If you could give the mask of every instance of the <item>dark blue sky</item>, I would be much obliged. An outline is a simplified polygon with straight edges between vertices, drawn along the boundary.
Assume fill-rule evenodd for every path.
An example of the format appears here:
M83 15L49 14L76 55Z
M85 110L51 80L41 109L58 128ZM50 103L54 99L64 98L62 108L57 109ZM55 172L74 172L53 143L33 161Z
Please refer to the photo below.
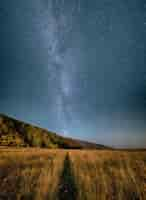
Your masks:
M145 54L146 49L145 45L146 39L146 5L145 0L103 0L99 1L95 0L31 0L27 1L19 0L2 0L0 4L0 112L37 125L67 136L92 141L99 143L117 146L127 146L132 147L145 146L146 142L146 70Z

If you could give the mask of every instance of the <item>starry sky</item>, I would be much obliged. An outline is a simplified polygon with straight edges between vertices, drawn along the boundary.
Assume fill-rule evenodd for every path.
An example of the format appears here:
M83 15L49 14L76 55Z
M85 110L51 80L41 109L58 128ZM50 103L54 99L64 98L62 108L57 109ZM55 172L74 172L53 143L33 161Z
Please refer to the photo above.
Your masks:
M39 0L2 0L0 4L0 112L30 123L46 128L68 137L72 137L118 147L145 147L146 143L146 65L145 58L146 48L145 44L146 40L146 4L145 0Z

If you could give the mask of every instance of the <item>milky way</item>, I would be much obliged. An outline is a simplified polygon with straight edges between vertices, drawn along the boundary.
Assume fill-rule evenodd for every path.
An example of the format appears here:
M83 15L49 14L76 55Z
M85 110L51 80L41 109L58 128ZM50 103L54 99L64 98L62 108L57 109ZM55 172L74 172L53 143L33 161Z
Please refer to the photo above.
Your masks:
M67 134L68 120L72 118L72 102L70 102L70 98L76 98L72 96L73 92L74 82L73 75L71 69L70 63L67 62L69 49L72 48L69 41L68 41L73 30L76 18L80 11L80 2L81 1L77 0L72 3L67 5L67 1L64 0L60 1L44 1L46 15L45 17L46 25L44 29L42 29L42 34L48 50L48 68L49 80L48 84L53 84L53 82L57 80L58 82L54 89L56 92L54 96L54 102L53 106L57 116L57 120L61 123L61 131L63 134ZM76 70L78 66L74 65L72 70ZM77 58L72 58L72 61ZM73 65L74 63L71 63Z
M30 122L68 136L110 145L121 146L144 146L146 139L146 84L145 79L146 70L145 66L146 16L145 17L146 5L144 0L116 0L104 0L100 1L94 0L35 0L25 1L15 0L12 2L6 0L1 3L0 10L0 21L1 27L0 38L1 46L0 53L1 57L0 74L0 111L25 121Z

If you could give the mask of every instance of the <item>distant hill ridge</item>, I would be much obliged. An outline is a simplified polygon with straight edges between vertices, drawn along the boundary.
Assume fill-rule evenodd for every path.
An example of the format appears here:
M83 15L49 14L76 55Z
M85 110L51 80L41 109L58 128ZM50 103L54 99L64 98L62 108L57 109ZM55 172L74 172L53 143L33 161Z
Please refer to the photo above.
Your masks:
M0 114L0 146L22 147L35 147L54 148L75 149L104 149L109 148L103 145L87 142L69 138L63 137L58 135L58 134L48 131L48 130L37 127L12 118L2 114Z

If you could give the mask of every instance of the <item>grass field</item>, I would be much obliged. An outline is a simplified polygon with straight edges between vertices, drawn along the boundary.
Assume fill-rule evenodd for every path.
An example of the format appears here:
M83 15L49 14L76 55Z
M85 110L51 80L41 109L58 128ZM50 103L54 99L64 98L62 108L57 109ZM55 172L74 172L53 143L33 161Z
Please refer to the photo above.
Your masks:
M146 151L127 151L93 150L48 150L36 148L25 148L21 149L9 148L0 148L0 200L75 200L146 200Z

